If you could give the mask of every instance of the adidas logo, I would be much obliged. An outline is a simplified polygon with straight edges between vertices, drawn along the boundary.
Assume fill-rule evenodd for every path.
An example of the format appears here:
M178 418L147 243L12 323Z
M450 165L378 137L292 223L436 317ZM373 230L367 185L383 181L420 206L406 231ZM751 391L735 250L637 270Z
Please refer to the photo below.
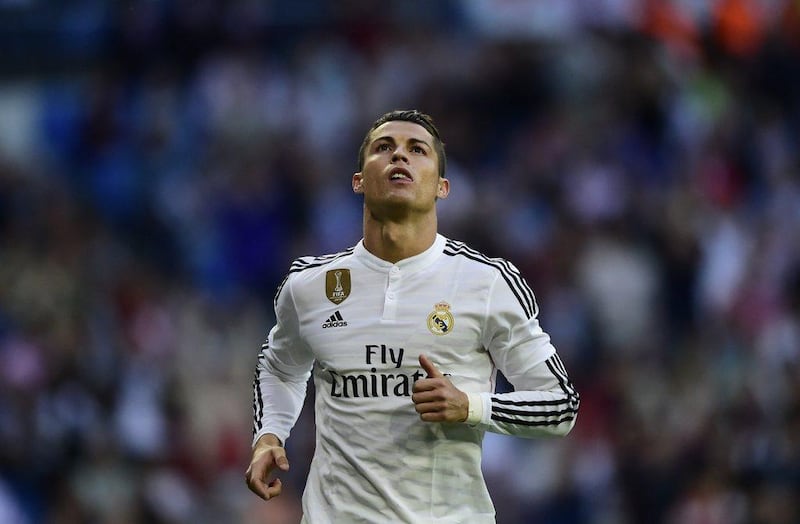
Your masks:
M344 327L348 325L346 321L343 318L340 312L338 310L333 314L322 324L322 328L327 328Z

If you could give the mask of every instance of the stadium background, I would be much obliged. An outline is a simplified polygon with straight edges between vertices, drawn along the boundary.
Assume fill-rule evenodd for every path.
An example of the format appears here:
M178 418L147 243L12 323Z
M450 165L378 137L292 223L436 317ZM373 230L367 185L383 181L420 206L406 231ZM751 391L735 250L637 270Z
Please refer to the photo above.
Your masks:
M484 465L501 523L800 523L800 3L793 0L560 0L556 2L505 0L371 2L171 0L137 2L0 0L0 523L294 523L313 444L313 422L306 410L288 446L293 466L283 496L266 505L247 491L242 475L249 459L252 371L258 349L272 321L271 298L292 258L342 249L360 239L360 203L348 187L362 133L376 116L389 109L417 107L433 115L447 140L452 197L440 203L442 232L518 264L537 294L543 325L552 335L584 401L577 427L565 441L528 441L487 435Z

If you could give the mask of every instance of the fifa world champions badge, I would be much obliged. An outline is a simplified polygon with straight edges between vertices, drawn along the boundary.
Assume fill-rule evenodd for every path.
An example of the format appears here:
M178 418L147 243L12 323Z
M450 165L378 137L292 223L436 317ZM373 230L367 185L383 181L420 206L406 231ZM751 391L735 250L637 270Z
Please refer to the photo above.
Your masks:
M451 332L454 326L455 321L450 309L450 305L445 302L440 302L434 305L434 309L427 318L427 326L430 332L435 335L442 336Z
M345 300L351 293L351 275L349 269L337 269L327 271L326 276L326 295L329 300L335 304L339 304Z

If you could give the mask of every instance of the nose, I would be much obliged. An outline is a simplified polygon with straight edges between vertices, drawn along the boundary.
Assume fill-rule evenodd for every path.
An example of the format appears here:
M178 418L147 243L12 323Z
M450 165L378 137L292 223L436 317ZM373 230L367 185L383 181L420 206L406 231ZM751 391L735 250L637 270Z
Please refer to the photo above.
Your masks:
M398 146L398 147L394 149L391 159L393 163L399 161L408 162L408 158L403 148Z

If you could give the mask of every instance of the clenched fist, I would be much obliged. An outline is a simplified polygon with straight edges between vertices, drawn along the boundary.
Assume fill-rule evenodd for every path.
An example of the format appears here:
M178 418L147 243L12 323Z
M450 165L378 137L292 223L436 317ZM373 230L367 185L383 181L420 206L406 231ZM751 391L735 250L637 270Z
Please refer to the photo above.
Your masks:
M467 418L469 411L469 398L464 392L455 387L449 379L443 375L425 355L419 355L419 361L421 366L427 373L429 377L415 381L413 388L412 400L422 420L428 422L464 422Z

